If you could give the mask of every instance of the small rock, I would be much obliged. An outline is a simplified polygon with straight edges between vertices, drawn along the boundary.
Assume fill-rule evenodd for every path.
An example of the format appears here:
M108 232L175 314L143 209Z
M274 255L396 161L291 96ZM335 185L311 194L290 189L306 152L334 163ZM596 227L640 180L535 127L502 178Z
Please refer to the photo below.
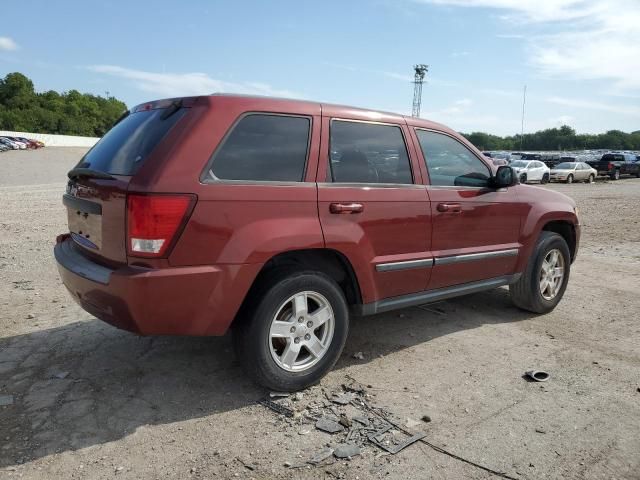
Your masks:
M540 428L536 428L535 431L536 433L545 434L546 434L546 431Z
M0 395L0 406L4 406L11 405L14 403L14 399L13 395Z
M346 405L350 403L356 396L353 392L345 392L347 393L339 394L334 394L331 399L331 401L340 405Z
M197 470L195 469L197 468L193 467L190 469L190 473L193 474L195 474Z
M363 352L355 352L352 357L355 359L362 360L366 359L365 358Z
M53 373L53 377L57 378L58 379L62 379L66 378L69 374L69 372L65 372L67 371L63 372L58 372L54 374Z
M312 430L310 426L306 425L302 427L298 432L299 435L305 435L309 434Z
M296 401L301 401L303 399L304 395L302 392L296 392L294 395L293 400Z
M347 415L341 413L339 423L343 426L347 428L351 427L352 423L352 422Z
M29 319L34 319L35 317L35 315L31 313L29 313L26 318Z
M122 472L124 469L124 467L120 466L116 467L114 468L116 469L114 469L116 473Z
M344 443L337 446L333 453L336 458L346 458L355 456L360 455L361 451L360 447L356 445Z
M292 463L291 465L291 462L286 461L283 465L288 468L291 467Z
M428 415L423 415L421 418L422 421L426 423L428 423L432 421L431 417Z

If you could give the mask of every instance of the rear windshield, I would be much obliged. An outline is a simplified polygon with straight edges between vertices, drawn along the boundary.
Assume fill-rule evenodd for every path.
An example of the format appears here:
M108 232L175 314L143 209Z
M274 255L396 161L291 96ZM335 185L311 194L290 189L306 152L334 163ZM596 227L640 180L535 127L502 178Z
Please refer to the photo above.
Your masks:
M601 160L604 161L620 161L624 160L624 156L619 154L604 154Z
M84 157L79 163L78 167L88 168L113 175L134 175L155 147L185 113L186 108L181 108L171 114L167 109L158 109L142 111L130 114L114 125Z
M575 169L576 165L575 163L571 162L563 162L565 163L561 163L555 167L555 168L559 170L566 169Z

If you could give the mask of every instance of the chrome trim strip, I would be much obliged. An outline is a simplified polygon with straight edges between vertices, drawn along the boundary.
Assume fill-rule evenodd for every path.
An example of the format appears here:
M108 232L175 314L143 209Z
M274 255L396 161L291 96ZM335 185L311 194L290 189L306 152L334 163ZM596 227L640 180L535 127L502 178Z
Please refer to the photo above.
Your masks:
M519 251L516 247L515 249L500 250L496 251L459 255L443 257L435 257L435 266L444 265L489 259L492 258L504 257L517 256Z
M381 272L386 272L417 268L430 268L434 265L434 260L433 258L423 259L405 261L376 264L376 271Z

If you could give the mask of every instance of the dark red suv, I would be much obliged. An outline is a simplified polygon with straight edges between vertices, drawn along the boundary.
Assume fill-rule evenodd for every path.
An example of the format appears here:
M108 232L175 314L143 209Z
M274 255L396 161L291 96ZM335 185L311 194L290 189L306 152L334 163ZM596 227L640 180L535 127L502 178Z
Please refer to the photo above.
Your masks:
M508 285L515 305L540 314L552 310L562 298L579 243L580 229L575 203L566 196L541 188L519 185L510 167L496 167L459 134L439 124L399 115L312 102L227 95L212 95L150 102L130 110L70 172L65 202L71 232L58 236L55 255L64 284L83 309L114 326L144 335L223 335L231 326L240 361L260 383L277 390L296 390L316 382L335 364L346 342L350 314L369 315Z

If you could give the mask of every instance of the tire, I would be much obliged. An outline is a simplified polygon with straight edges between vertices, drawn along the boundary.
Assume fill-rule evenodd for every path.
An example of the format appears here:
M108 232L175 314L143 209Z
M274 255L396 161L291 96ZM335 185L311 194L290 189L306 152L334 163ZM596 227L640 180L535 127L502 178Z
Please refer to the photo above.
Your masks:
M522 184L526 184L527 180L527 176L526 174L522 174L520 177L520 183Z
M349 311L343 292L334 280L320 272L310 271L289 271L273 273L263 280L259 286L251 291L247 306L243 306L238 323L233 330L233 342L237 357L245 370L256 382L271 390L290 392L305 388L318 382L334 365L342 353L349 330ZM315 312L324 301L333 314L333 320L327 319L323 325L312 330L308 328ZM322 342L317 340L332 330L330 337L326 337L322 354L314 356L306 347L312 343L317 346ZM304 295L304 303L311 308L295 315L296 303L295 298ZM282 337L272 337L272 325L276 320L281 326ZM294 355L293 362L285 360L286 351ZM300 353L291 353L295 344ZM295 321L298 315L306 320ZM290 334L290 327L299 330ZM299 339L300 343L294 344L295 337ZM305 357L309 364L304 366Z
M592 174L591 173L586 181L586 183L593 184L595 181L595 176Z
M611 174L610 177L611 180L619 180L620 178L620 171L619 169L615 169L614 173Z
M544 174L541 180L541 184L545 184L549 182L549 178L550 178L548 174Z
M567 176L566 183L568 184L572 184L573 182L573 175L571 174Z
M516 283L510 285L509 289L513 303L519 308L528 311L541 314L550 312L555 308L563 296L569 279L571 262L569 249L563 237L556 233L547 231L543 231L539 237L531 257L525 271ZM563 266L563 277L557 282L558 286L555 295L551 298L546 297L541 290L542 265L548 255L555 250L562 256Z

